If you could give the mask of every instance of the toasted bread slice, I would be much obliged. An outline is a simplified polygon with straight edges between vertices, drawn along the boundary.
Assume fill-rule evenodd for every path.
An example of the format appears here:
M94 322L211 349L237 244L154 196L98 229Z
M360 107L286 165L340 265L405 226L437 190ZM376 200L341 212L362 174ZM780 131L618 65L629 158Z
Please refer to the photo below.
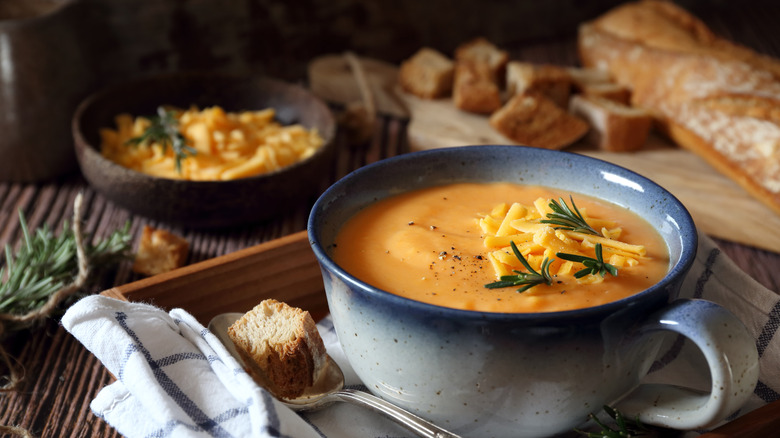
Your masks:
M588 140L603 150L617 152L635 151L641 148L646 142L652 123L652 116L647 111L621 104L612 100L598 97L579 95L574 95L571 100L570 109L571 113L580 117L588 122L591 128L588 135Z
M550 99L537 92L526 92L514 96L499 110L490 117L490 123L496 130L515 142L525 145L549 149L561 149L579 140L588 130L588 124L584 121L561 108Z
M324 345L314 321L309 313L300 309L272 299L266 299L245 314L228 329L228 334L250 373L256 382L278 397L292 399L300 396L317 381L327 367L327 356Z

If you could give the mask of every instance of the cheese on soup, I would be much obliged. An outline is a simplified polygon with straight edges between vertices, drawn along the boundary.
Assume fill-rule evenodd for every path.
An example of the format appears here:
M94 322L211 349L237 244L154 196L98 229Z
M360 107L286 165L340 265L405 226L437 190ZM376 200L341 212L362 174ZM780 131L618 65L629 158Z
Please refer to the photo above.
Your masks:
M610 203L580 194L563 192L544 187L502 183L461 183L423 189L396 195L379 201L362 210L345 223L337 235L331 254L336 263L358 279L383 290L415 300L451 308L495 312L551 312L591 307L618 300L639 292L660 281L669 269L668 251L662 238L652 226L633 212ZM599 234L595 236L559 229L553 224L540 223L550 211L550 201L560 199L572 207L571 199L583 217ZM508 247L512 241L532 268L539 273L546 257L552 284L537 284L520 293L517 287L486 288L503 276L528 271ZM576 274L584 268L583 264L561 259L556 252L595 258L595 247L598 242L604 262L616 267L618 274L590 274L577 278Z

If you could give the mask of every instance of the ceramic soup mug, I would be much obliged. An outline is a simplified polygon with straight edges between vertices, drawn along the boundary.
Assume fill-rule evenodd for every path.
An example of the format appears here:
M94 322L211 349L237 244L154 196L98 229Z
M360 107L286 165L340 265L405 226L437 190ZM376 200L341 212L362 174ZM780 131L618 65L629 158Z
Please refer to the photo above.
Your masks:
M696 255L697 233L689 213L675 197L652 181L618 166L577 154L516 146L466 146L409 153L365 166L336 182L318 199L309 217L308 230L311 245L320 264L332 318L345 354L358 375L371 392L461 435L471 437L539 437L573 430L606 403L645 423L680 429L693 429L715 424L738 409L752 393L758 379L758 359L754 341L738 319L720 306L701 300L677 300L678 290ZM661 235L670 253L670 267L666 276L654 286L622 300L590 308L548 313L497 313L460 310L427 304L388 293L355 278L334 262L329 252L340 227L359 210L389 195L444 183L504 181L546 186L596 197L633 210L651 223ZM699 372L711 374L712 390L704 394L672 385L641 385L665 337L680 334L699 346L709 367Z

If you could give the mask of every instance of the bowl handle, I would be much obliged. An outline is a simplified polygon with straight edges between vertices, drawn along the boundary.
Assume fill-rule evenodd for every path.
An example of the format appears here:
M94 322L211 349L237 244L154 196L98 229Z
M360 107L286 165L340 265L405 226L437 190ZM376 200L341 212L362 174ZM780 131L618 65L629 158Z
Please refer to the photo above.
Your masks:
M642 423L684 430L703 428L714 425L739 409L750 397L758 381L759 369L758 354L755 342L742 322L730 312L717 304L704 300L680 299L652 315L643 325L639 332L655 332L661 330L676 332L695 344L703 354L708 365L711 377L711 391L706 393L668 384L642 384L614 406L629 418L638 418Z

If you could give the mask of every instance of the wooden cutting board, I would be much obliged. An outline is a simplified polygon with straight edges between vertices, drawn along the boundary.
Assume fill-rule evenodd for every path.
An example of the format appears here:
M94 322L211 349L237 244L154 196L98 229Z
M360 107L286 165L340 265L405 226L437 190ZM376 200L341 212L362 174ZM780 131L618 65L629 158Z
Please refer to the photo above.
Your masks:
M582 142L567 149L623 166L651 179L671 192L688 208L698 227L708 235L780 253L780 217L753 197L731 180L716 171L704 161L694 154L676 147L663 138L652 135L644 149L629 153L604 152ZM369 87L374 98L378 112L395 116L409 118L408 137L411 150L418 150L467 145L494 144L515 144L489 126L487 117L461 111L454 107L449 99L429 100L420 99L401 91L397 85L397 66L379 61L361 58ZM343 104L359 101L361 96L352 72L341 55L327 55L312 61L309 66L309 78L312 91L325 100Z

